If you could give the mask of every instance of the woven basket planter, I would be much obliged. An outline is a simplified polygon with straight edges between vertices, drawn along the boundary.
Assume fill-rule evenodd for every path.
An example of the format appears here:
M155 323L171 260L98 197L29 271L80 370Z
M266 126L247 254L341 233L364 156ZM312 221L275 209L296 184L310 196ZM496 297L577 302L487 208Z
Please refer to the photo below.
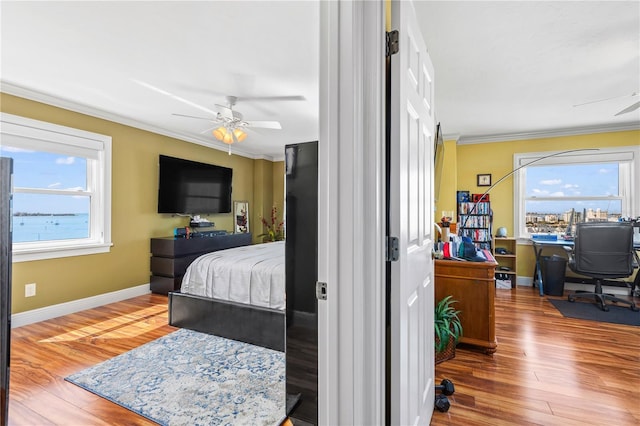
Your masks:
M456 346L454 338L450 338L448 343L444 351L435 353L435 364L438 364L444 361L451 359L455 357L455 348ZM439 341L439 338L436 336L436 345Z

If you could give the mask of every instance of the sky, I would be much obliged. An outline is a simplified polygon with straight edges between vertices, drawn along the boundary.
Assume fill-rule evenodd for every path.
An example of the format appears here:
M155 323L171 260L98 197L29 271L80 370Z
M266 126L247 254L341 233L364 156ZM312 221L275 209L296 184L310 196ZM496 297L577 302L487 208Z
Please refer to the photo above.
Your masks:
M560 166L531 166L526 168L526 197L586 197L619 195L619 179L618 164L614 163L597 164L566 165ZM621 202L617 200L608 200L596 201L581 199L566 202L554 201L536 201L527 203L527 213L562 213L572 208L579 210L592 208L606 210L610 213L621 213Z
M14 159L14 188L21 187L48 189L85 190L86 186L87 164L84 158L37 151L32 151L5 146L0 146L0 155ZM88 196L67 196L14 193L13 202L13 212L42 213L88 213L89 205Z

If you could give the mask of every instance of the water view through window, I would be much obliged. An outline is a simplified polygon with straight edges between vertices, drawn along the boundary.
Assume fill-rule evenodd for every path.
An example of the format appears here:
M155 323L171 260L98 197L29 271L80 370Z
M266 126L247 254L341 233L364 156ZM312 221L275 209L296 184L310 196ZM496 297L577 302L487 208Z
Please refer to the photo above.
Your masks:
M619 165L614 163L591 164L576 164L529 167L526 171L525 215L526 229L528 233L564 233L570 223L589 221L617 221L622 215L622 199L620 195L619 178Z
M90 233L90 197L87 193L87 158L68 156L47 152L1 146L0 156L14 158L13 235L13 242L16 243L89 238Z

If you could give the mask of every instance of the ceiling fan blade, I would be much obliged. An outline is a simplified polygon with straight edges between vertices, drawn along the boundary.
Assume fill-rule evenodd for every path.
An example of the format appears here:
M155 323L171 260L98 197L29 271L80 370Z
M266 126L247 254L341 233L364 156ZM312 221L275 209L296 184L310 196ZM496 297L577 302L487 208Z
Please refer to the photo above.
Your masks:
M237 101L263 101L261 100L268 101L303 101L307 99L301 95L291 95L289 96L241 96L237 97Z
M578 104L572 105L575 107L591 104L605 101L610 100L637 96L638 94L637 92L633 92L632 94L612 97L601 99L586 102Z
M635 103L615 114L615 116L617 116L631 112L639 108L640 108L640 101L639 101Z
M172 113L172 115L177 116L191 118L205 120L213 122L217 122L219 121L214 118L210 118L194 116L176 113Z
M248 121L246 122L245 122L247 127L259 128L276 129L282 129L282 127L280 123L276 121Z
M219 124L213 127L208 128L198 133L202 134L206 134L211 132L219 127L220 126Z

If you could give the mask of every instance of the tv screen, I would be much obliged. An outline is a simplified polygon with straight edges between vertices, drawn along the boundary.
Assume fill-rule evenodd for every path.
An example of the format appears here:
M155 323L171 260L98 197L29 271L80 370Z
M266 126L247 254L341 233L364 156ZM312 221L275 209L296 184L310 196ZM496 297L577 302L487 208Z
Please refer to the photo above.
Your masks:
M159 162L158 213L171 213L191 215L213 213L231 213L232 175L233 169L214 165L160 155Z

